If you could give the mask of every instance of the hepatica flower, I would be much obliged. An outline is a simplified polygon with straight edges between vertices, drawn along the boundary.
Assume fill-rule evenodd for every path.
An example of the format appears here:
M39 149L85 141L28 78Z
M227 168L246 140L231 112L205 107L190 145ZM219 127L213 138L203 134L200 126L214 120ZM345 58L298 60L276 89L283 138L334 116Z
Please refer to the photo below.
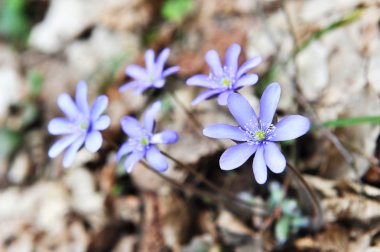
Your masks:
M176 132L171 130L165 130L159 133L154 134L155 118L156 113L160 110L161 104L160 102L155 102L145 113L143 119L145 125L141 125L135 118L128 116L123 117L121 121L121 126L126 135L129 137L129 140L122 145L116 155L117 162L120 162L123 156L127 155L124 161L124 166L127 172L130 173L135 164L144 158L146 158L147 162L156 170L162 172L168 169L168 163L165 157L163 156L155 145L161 143L166 144L170 144L174 143L178 140L178 136Z
M118 90L122 92L128 89L134 89L134 94L138 95L142 93L149 88L162 88L165 83L165 78L179 71L179 66L174 66L164 70L164 66L169 56L170 52L170 48L165 48L158 56L156 61L155 58L155 52L151 49L147 50L145 54L145 60L146 68L136 65L131 65L127 67L125 71L126 75L135 79L121 86Z
M228 107L231 113L236 120L239 126L235 126L224 124L218 124L212 125L204 129L203 134L209 137L216 138L226 138L234 140L240 143L227 149L222 155L220 159L220 167L224 170L232 170L242 165L255 153L253 161L253 171L256 181L260 184L266 183L267 177L267 166L273 173L280 173L284 171L286 164L285 158L274 142L291 140L303 135L310 129L310 123L307 118L299 115L288 115L273 126L272 121L279 101L281 90L279 84L273 83L266 88L262 96L260 103L260 113L258 117L246 99L241 94L231 94L228 99Z
M65 135L52 145L48 152L49 157L54 158L64 151L63 167L67 167L71 165L74 159L75 155L84 143L87 150L94 153L100 149L102 142L102 137L100 131L106 129L110 124L110 118L106 115L102 115L108 104L108 98L104 95L97 97L92 107L89 107L87 99L87 84L81 80L77 86L75 98L75 102L67 93L61 94L58 98L57 103L60 108L67 117L67 118L58 117L51 120L48 125L48 130L51 135Z
M256 84L258 80L258 76L256 74L246 73L258 65L261 61L261 57L255 57L248 60L238 67L238 59L242 48L237 44L232 44L227 50L225 58L225 64L223 67L218 54L215 50L211 50L206 53L205 59L211 70L209 75L202 74L194 75L186 81L186 85L200 86L208 89L202 92L192 101L192 105L195 105L204 100L218 95L218 105L226 105L229 94L233 93L237 90L243 87Z

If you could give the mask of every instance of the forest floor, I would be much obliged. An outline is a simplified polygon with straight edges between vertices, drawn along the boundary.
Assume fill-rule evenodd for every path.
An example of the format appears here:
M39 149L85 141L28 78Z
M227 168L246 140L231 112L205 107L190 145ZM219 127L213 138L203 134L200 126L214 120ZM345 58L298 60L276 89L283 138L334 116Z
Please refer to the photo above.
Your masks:
M380 44L379 21L380 5L378 1L343 0L282 1L278 0L162 0L158 1L140 0L64 0L4 0L0 5L0 251L26 252L31 251L141 251L145 252L160 251L207 252L230 251L242 252L261 251L336 251L369 252L380 251ZM210 73L204 57L208 50L215 49L223 60L226 49L233 43L239 43L243 48L240 62L258 55L262 57L262 63L252 71L261 77L258 84L239 90L256 109L265 86L272 82L278 82L283 90L276 115L301 114L309 118L313 125L310 132L296 140L282 144L282 151L293 168L281 174L270 173L265 185L257 185L252 172L252 159L234 171L222 171L219 166L219 159L224 150L234 144L231 140L220 141L202 136L203 127L217 123L235 123L227 108L218 106L214 98L194 106L190 103L203 88L185 86L186 78L199 73ZM47 125L52 118L63 115L57 105L57 97L64 92L73 95L79 79L88 82L91 103L100 93L109 96L109 105L106 112L111 118L111 126L103 132L104 141L101 150L92 154L84 148L77 154L73 165L66 170L62 165L62 156L52 160L47 156L48 148L58 139L48 134ZM119 123L123 116L132 115L141 120L143 112L156 100L162 100L163 107L157 119L157 130L176 129L181 139L175 144L160 147L180 162L170 161L170 168L160 176L140 162L129 175L115 159L115 144L120 145L126 140ZM144 65L144 52L150 47L157 52L166 47L172 49L167 65L181 67L180 71L167 79L166 88L146 91L142 96L134 96L131 91L119 92L118 88L129 79L125 75L125 68L131 64ZM217 187L211 188L205 179Z

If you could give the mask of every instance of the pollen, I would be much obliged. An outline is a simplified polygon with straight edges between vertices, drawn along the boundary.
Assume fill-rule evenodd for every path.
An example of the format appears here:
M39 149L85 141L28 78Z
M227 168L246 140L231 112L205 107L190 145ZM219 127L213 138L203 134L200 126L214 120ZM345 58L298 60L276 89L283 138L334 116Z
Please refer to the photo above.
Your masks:
M226 78L222 80L221 83L223 85L227 87L228 88L232 87L231 86L231 82L230 79Z
M79 126L82 130L86 131L89 127L89 124L86 122L81 122Z
M266 136L266 133L264 131L260 130L259 130L254 133L254 137L256 141L261 141L265 140Z
M149 142L148 138L144 137L143 137L140 142L142 142L140 143L144 146L146 146L150 143Z

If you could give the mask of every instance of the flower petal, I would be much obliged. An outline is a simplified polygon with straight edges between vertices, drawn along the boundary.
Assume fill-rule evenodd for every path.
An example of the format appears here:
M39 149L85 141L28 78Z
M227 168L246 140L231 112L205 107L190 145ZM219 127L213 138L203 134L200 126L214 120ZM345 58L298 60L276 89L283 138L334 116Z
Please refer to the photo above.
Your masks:
M160 101L156 101L147 109L144 115L144 128L149 132L153 132L155 124L155 117L156 115L159 111L161 107L161 103Z
M82 113L87 114L88 114L89 110L88 102L87 97L88 99L87 94L88 92L87 85L84 81L80 81L77 86L75 100L76 98L76 104L78 108Z
M156 170L162 172L166 171L168 168L168 163L164 155L160 153L160 152L155 146L151 146L147 152L146 154L146 158L149 164Z
M165 79L161 79L154 81L152 84L153 87L158 88L162 88L165 84Z
M87 135L85 142L85 146L88 151L93 152L93 153L98 151L100 149L103 140L100 132L95 130L91 132Z
M168 144L172 144L178 141L178 135L175 131L171 130L165 130L161 132L153 135L151 139L151 143L155 144L159 143Z
M198 74L191 77L186 81L186 85L195 86L200 86L208 88L211 86L211 82L208 76L204 74Z
M80 113L76 105L70 96L66 93L64 93L59 96L57 100L57 103L59 107L68 117L73 118L77 117Z
M218 97L217 101L220 106L226 106L227 104L227 100L230 94L234 92L230 90L227 90L218 95Z
M264 157L266 165L268 166L271 171L275 173L279 173L283 172L286 166L286 160L284 156L276 145L277 144L271 143L273 142L268 142L268 143L264 145Z
M261 145L257 150L253 161L253 170L254 176L258 184L263 184L266 182L267 178L267 169L264 157L264 149Z
M133 145L128 142L125 142L119 149L117 153L116 154L116 160L119 162L124 155L131 153L134 149Z
M48 130L50 134L55 135L59 135L73 133L75 132L75 125L69 120L65 118L55 118L51 120L48 125Z
M155 54L155 53L152 49L148 49L145 53L145 63L148 75L153 76L154 76L155 66L154 60Z
M83 144L85 139L85 136L81 136L73 142L67 150L64 155L63 162L63 166L66 168L70 166L74 160L76 154Z
M131 81L129 82L128 82L119 87L119 91L122 92L126 91L128 89L133 89L139 86L140 85L140 81Z
M208 137L220 139L231 139L237 141L245 141L247 140L247 136L245 132L243 130L236 126L225 124L215 124L205 128L203 131L203 134Z
M255 152L257 148L257 145L253 145L246 143L242 143L233 146L227 149L222 155L219 163L222 170L231 170L239 167L247 161L249 157L251 157Z
M192 101L192 106L194 106L202 101L211 97L221 92L223 92L219 89L211 89L203 91Z
M78 134L70 134L72 135L68 135L61 138L53 144L50 148L48 152L48 156L51 158L55 158L56 157L62 152L70 145L81 136Z
M231 113L236 120L238 124L244 128L246 128L250 129L252 125L253 125L257 123L257 116L255 112L251 106L245 98L241 95L236 93L231 93L233 94L230 94L227 101L228 105L228 107Z
M124 132L130 137L135 137L140 135L143 129L140 123L134 118L130 116L126 116L121 119L121 126Z
M146 69L142 68L141 66L135 65L131 65L127 67L125 72L126 74L127 75L135 79L140 80L146 80L148 79L148 75Z
M164 48L159 54L157 58L156 67L156 76L162 75L161 74L164 68L164 66L170 54L170 49L168 48Z
M143 84L146 86L142 86L136 87L134 91L133 90L133 95L135 96L140 95L147 89L152 87L152 85L148 84L150 85Z
M239 78L244 74L255 67L260 64L262 60L260 56L256 56L256 57L249 59L243 63L239 69L238 70L236 78Z
M100 115L104 112L108 105L108 97L104 95L98 96L94 103L91 109L91 117L92 119L96 119L100 117Z
M274 141L285 141L297 138L305 134L309 131L310 127L310 123L309 119L303 116L297 115L289 115L284 118L275 125L276 128L274 133L275 135L269 140Z
M238 60L241 50L241 46L235 43L231 45L227 50L225 58L225 64L231 73L235 74L233 75L235 76L237 71L238 65Z
M163 71L162 76L164 78L177 72L180 70L180 67L176 66L171 66L173 67L170 67L167 69Z
M209 50L206 54L205 59L211 70L214 75L219 75L223 73L222 67L218 53L214 50Z
M276 111L279 100L280 99L281 89L280 85L277 83L272 83L266 87L260 101L260 121L269 124L271 124L275 113Z
M244 75L238 79L239 80L235 83L234 88L235 89L242 88L240 87L246 86L255 85L257 82L259 78L258 79L258 75L254 74L246 74Z
M94 122L93 127L94 130L104 130L109 127L111 121L109 116L105 115L101 116Z
M137 162L139 162L144 156L145 152L141 151L134 151L133 153L128 156L127 157L124 162L124 167L126 171L126 172L130 173Z

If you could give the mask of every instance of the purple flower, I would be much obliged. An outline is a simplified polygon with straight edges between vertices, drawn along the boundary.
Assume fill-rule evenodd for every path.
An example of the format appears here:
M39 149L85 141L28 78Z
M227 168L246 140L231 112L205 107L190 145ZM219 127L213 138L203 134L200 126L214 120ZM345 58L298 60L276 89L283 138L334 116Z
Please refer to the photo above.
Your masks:
M228 49L225 58L225 66L222 66L218 54L215 50L211 50L206 53L205 59L211 70L211 72L208 76L203 74L194 75L186 81L186 85L191 85L204 87L209 89L202 92L192 101L192 105L195 105L204 100L218 95L218 105L226 105L229 94L233 93L237 90L245 86L253 85L257 83L258 77L256 74L248 73L247 72L257 66L261 61L261 57L258 56L250 59L243 63L239 69L238 64L238 59L242 48L237 44L232 44Z
M130 88L134 90L134 94L138 95L142 93L149 88L161 88L164 86L166 77L175 73L180 70L178 66L174 66L164 70L164 66L169 56L170 52L170 48L165 48L158 56L155 62L155 52L151 49L147 50L145 54L145 60L146 68L136 65L131 65L126 68L126 75L134 79L134 80L126 83L118 89L122 92Z
M51 120L48 125L48 130L51 135L66 135L53 144L50 148L48 153L49 157L54 158L56 157L66 149L63 161L63 166L67 167L71 165L76 154L83 144L85 144L86 149L93 153L100 149L102 142L102 137L100 131L106 129L110 124L110 118L106 115L102 115L108 104L108 99L104 94L98 97L91 108L89 107L87 99L87 85L84 81L80 81L77 86L75 100L74 102L68 93L61 94L58 98L57 103L60 108L67 117L67 118L58 117Z
M231 94L228 99L228 108L240 126L235 126L224 124L218 124L212 125L204 129L203 134L209 137L216 138L229 138L240 143L227 149L222 155L220 159L220 167L224 170L232 170L244 164L249 157L256 153L253 162L253 171L256 181L260 184L266 183L267 177L267 165L273 173L281 173L285 169L286 161L284 156L274 142L291 140L304 135L310 128L310 123L307 118L299 115L291 115L287 116L273 126L272 122L280 96L281 90L280 85L276 83L272 83L265 89L260 102L260 113L259 118L246 99L241 94Z
M162 172L168 169L168 163L165 157L163 156L155 145L159 143L168 144L173 144L178 140L178 136L176 132L171 130L165 130L159 133L154 134L155 120L155 116L161 107L161 103L157 101L145 112L143 120L145 125L143 127L134 117L128 116L123 117L121 121L121 126L126 135L129 137L129 140L122 145L116 155L116 158L119 163L124 155L128 155L124 162L124 166L127 172L130 173L135 164L145 157L148 163L156 170Z

